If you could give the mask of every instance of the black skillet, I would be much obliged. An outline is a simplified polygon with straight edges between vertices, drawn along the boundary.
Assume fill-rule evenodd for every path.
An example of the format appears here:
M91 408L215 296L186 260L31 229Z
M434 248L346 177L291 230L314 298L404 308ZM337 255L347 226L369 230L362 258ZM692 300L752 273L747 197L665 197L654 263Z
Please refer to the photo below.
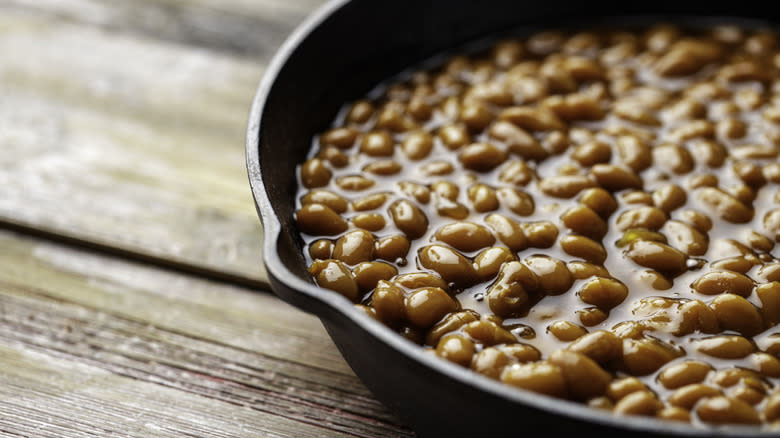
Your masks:
M315 134L327 128L342 104L361 96L378 83L432 55L488 35L521 28L536 28L567 22L590 24L599 21L624 22L613 17L643 17L692 24L706 22L712 17L734 17L774 22L780 14L770 1L713 2L676 0L623 2L544 0L533 2L506 0L481 1L471 0L394 1L336 0L325 5L310 17L289 37L272 61L260 85L251 112L247 135L247 162L249 178L265 231L264 260L275 293L286 301L319 317L348 363L379 400L395 412L421 436L485 436L489 434L562 436L566 433L593 436L777 436L751 427L704 428L638 417L618 417L577 404L510 388L427 354L386 327L353 309L352 304L338 294L316 287L308 275L293 217L296 191L296 167L304 158Z

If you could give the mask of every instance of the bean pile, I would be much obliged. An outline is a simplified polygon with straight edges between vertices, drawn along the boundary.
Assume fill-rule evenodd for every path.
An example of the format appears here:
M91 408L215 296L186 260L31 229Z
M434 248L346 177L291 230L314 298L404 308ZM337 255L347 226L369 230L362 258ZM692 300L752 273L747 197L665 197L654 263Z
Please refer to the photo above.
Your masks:
M661 25L641 31L604 30L575 32L547 31L501 42L482 52L451 57L434 68L409 71L377 89L372 97L347 105L332 128L315 139L310 158L298 168L301 186L296 215L316 284L344 295L360 309L437 356L516 387L584 403L598 409L693 423L745 423L780 429L780 262L773 252L780 233L780 46L775 33L726 25L696 31Z

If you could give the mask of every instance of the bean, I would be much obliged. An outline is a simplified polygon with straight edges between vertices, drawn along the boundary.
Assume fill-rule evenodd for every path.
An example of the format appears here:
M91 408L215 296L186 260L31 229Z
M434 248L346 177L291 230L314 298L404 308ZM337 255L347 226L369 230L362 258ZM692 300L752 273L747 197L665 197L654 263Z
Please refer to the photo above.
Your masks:
M403 167L398 162L391 160L382 160L367 164L362 170L367 173L384 176L393 175L399 173Z
M334 248L333 257L349 265L355 265L359 263L372 260L373 256L375 240L372 234L364 230L354 230L347 233L338 239Z
M459 195L460 190L458 186L451 182L443 180L435 181L431 186L432 191L439 197L447 199L452 201L456 201Z
M707 236L694 228L682 222L676 221L667 221L660 230L668 239L668 244L672 247L690 256L703 256L707 251L709 244Z
M360 175L348 175L337 178L335 182L340 188L344 190L355 191L360 191L365 190L374 186L375 185L375 181Z
M711 271L704 274L692 284L692 288L697 292L706 295L716 295L724 293L728 293L746 297L751 294L753 287L753 282L746 276L737 272L729 271Z
M766 396L766 394L754 388L745 386L742 386L732 389L728 394L731 398L742 401L750 405L756 405L762 401L763 401Z
M691 421L691 419L689 411L678 407L668 406L663 408L656 413L656 417L664 420L671 421L677 421L687 423Z
M707 233L712 227L712 222L710 218L695 210L688 209L680 211L680 216L682 220L690 224L695 228L703 233Z
M653 156L649 145L641 139L634 136L621 136L616 139L616 144L619 156L624 165L636 172L641 172L651 165L653 160Z
M585 355L598 363L605 364L619 357L622 353L623 346L621 340L613 333L603 330L598 330L587 334L583 335L568 346L568 349Z
M422 266L438 273L445 281L454 283L460 286L468 286L473 284L478 280L476 272L471 263L462 255L458 252L450 248L439 245L429 245L420 250L418 257Z
M359 211L368 211L377 209L381 207L387 201L388 197L388 193L375 193L356 200L351 202L352 210ZM346 200L344 203L344 210L346 210ZM344 211L342 211L336 211L340 213Z
M750 230L744 239L746 243L748 243L751 248L757 251L766 252L770 252L774 248L775 242L767 237L761 234L754 231Z
M314 259L320 259L322 260L331 258L332 251L334 246L332 241L324 239L319 239L311 244L309 248L309 252L310 256Z
M780 209L774 209L766 213L763 219L763 224L764 228L776 241L780 241Z
M374 308L361 304L354 304L353 306L355 310L375 320L379 321Z
M756 294L761 304L761 313L764 323L768 327L772 327L776 325L780 322L780 282L772 281L773 282L762 284L756 287Z
M775 262L764 265L759 269L755 275L756 279L766 282L771 282L780 281L780 263Z
M719 333L720 329L717 317L712 309L699 300L692 300L685 303L679 308L679 312L682 318L675 335L684 335L692 333L697 330L703 333Z
M709 187L703 187L697 194L697 199L708 209L714 214L727 221L734 223L745 223L750 221L753 217L754 211L732 196L718 189Z
M438 136L442 142L442 144L451 150L455 150L471 142L471 138L466 127L461 124L448 124L441 127L438 132Z
M562 249L569 255L580 258L589 262L599 265L603 263L607 256L605 248L598 242L583 236L575 235L567 235L562 238L560 242Z
M780 163L768 163L763 168L763 172L766 179L770 182L774 184L780 183Z
M526 131L507 121L498 121L489 128L489 135L505 144L509 152L517 155L526 160L533 161L541 161L548 157L550 154L535 138Z
M704 174L700 175L695 175L689 178L689 186L691 190L703 187L717 187L719 183L718 177L712 174Z
M560 368L566 383L569 393L573 398L582 400L597 396L603 395L606 391L608 385L612 379L612 376L601 368L598 364L588 357L576 352L564 350L557 350L550 355L549 362L556 365Z
M425 164L420 167L420 171L423 175L428 176L440 176L449 175L454 172L454 167L449 161L441 160L436 160Z
M493 347L488 347L476 354L472 360L471 367L474 371L487 376L493 379L499 379L505 367L511 363L511 361L508 355L497 348Z
M424 272L411 272L413 273L402 274L395 277L392 281L395 284L408 290L414 290L422 288L439 288L448 292L449 288L448 283L438 276Z
M602 120L605 116L605 112L596 96L589 95L583 92L563 96L559 95L554 95L546 98L543 103L543 106L551 110L562 120L568 121L583 120Z
M561 219L564 225L576 232L585 236L595 239L599 239L603 238L607 231L607 224L595 211L583 205L579 205L569 209L562 214Z
M327 131L320 136L320 144L326 146L334 146L340 149L346 149L353 146L359 134L357 129L346 127L342 127L340 128L335 128Z
M703 339L696 342L696 349L705 354L716 358L729 359L739 359L747 356L754 351L754 347L752 343L742 336L728 335L723 335Z
M630 209L622 213L618 218L616 224L617 228L623 231L632 228L642 228L652 230L658 230L667 222L667 214L662 210L656 207L643 206Z
M391 323L405 319L406 310L403 291L395 285L384 280L378 281L375 289L371 296L371 305L375 311L378 318L385 323Z
M711 168L717 168L723 165L729 153L724 145L716 141L704 139L698 139L691 142L692 154L698 162L705 164Z
M581 300L586 303L597 306L601 309L611 309L624 301L628 294L628 288L622 283L617 280L609 278L602 278L598 277L590 280L585 283L578 293Z
M691 410L700 400L719 396L723 395L722 391L713 387L699 383L694 383L678 388L668 399L668 403L673 406Z
M436 238L448 244L461 251L470 252L478 250L495 244L495 239L488 229L481 225L470 222L457 222L446 225L438 230L435 235Z
M392 156L394 149L394 142L390 134L385 131L375 131L364 134L360 142L360 151L371 156Z
M640 380L635 377L626 377L614 380L608 385L606 393L611 400L616 402L622 399L632 393L640 391L646 391L647 389L646 385Z
M773 422L780 419L780 392L777 392L768 398L767 402L764 408L764 414L767 420Z
M474 267L479 278L484 281L494 278L498 273L502 264L514 260L515 258L511 251L504 247L492 247L486 249L478 254L474 261Z
M424 235L427 230L428 224L428 220L424 213L417 206L406 200L399 200L390 205L389 212L396 226L411 239L415 239Z
M436 348L436 352L438 356L462 366L468 366L471 362L476 350L473 341L459 334L447 334L441 338Z
M428 328L432 326L447 314L457 310L457 304L443 289L436 287L424 287L414 292L405 298L405 310L407 318L414 326L421 328Z
M561 130L565 128L565 125L552 110L544 107L537 107L517 106L504 109L500 114L500 119L508 121L521 128L533 131L546 131Z
M571 198L575 196L583 190L594 186L595 182L587 176L583 175L561 175L542 179L539 183L539 189L544 193L549 196L557 198Z
M645 39L645 43L650 51L658 53L665 52L673 43L679 39L680 31L676 26L669 24L654 25L646 34Z
M622 193L620 197L624 204L640 204L648 206L652 206L654 203L652 195L641 190L633 190Z
M478 100L472 100L474 101L464 102L459 115L459 121L463 123L471 132L479 132L486 128L494 118L492 112L486 104Z
M410 160L420 160L427 157L431 152L433 148L433 139L429 133L422 131L418 131L409 134L403 141L401 147L403 151Z
M709 63L717 60L721 57L722 53L720 46L714 43L700 40L684 39L673 43L665 53L656 62L654 68L660 75L672 77L681 76L694 73L698 71Z
M522 160L508 160L502 169L499 175L499 181L516 186L524 186L534 179L534 174L532 169Z
M329 183L332 176L332 173L329 168L325 165L324 161L318 158L313 158L308 160L301 166L300 173L302 183L305 188L312 188L323 187Z
M539 280L535 274L525 265L516 261L508 261L502 265L497 279L487 290L486 296L490 310L495 314L503 318L513 317L525 310L525 306L529 298L527 288L532 290L537 287Z
M546 150L555 155L560 154L564 152L568 149L571 144L570 140L566 133L559 131L552 131L543 137L542 141L542 145Z
M661 122L654 113L653 111L633 99L622 99L616 101L613 106L614 114L620 118L637 124L648 126L661 126Z
M434 325L428 332L425 339L425 344L433 346L437 345L442 336L448 333L454 332L470 322L478 321L480 315L476 312L471 310L466 310L448 314L444 319L443 319Z
M597 409L610 412L614 409L614 403L607 397L602 396L600 397L596 397L586 401L586 405L591 408Z
M714 373L711 379L712 382L724 388L732 387L740 383L746 383L751 381L760 382L762 377L754 371L742 368L735 367L731 368L722 369ZM763 384L759 383L759 387L763 388Z
M494 213L489 215L485 218L485 222L493 231L500 241L504 243L511 251L521 251L527 247L527 239L522 229L518 223L511 219L501 214Z
M350 109L348 113L346 118L349 122L361 124L366 122L370 119L373 114L374 110L374 106L370 101L364 100L359 100L354 103Z
M728 330L733 330L738 332L745 336L752 336L761 332L764 328L764 323L761 315L755 306L740 296L729 293L725 293L717 296L710 304L715 313L722 328Z
M406 194L410 196L415 199L418 203L423 204L427 204L430 200L430 191L427 187L417 183L407 181L399 182L399 188Z
M747 362L757 371L767 377L780 377L780 359L776 358L776 357L766 353L754 353L747 357Z
M629 169L621 166L609 164L596 164L591 168L590 173L598 185L611 192L619 191L627 188L640 189L642 186L642 180L634 173Z
M379 259L396 262L396 260L405 258L410 248L410 242L405 236L395 235L383 238L376 242L375 256Z
M550 248L555 242L558 235L558 229L551 221L539 221L537 222L530 222L521 224L521 227L527 239L529 246L537 248Z
M413 95L407 105L407 111L416 121L423 122L429 120L433 114L433 106L427 102L425 97L420 95Z
M636 263L642 266L650 268L660 272L673 274L681 272L686 269L686 256L681 252L663 243L643 240L634 240L629 244L625 254Z
M339 168L345 167L349 163L349 159L342 151L337 148L333 146L324 146L320 151L316 157L320 159L328 162L332 167Z
M533 198L527 193L511 187L503 187L496 190L496 194L501 204L517 215L526 216L533 214L535 207Z
M494 322L484 319L478 321L470 322L464 325L462 329L464 333L468 334L474 340L487 346L499 344L507 344L516 342L517 340L514 335Z
M581 166L588 167L601 163L606 163L610 161L612 154L611 147L607 144L598 140L594 140L585 143L575 148L571 154L571 158L579 163Z
M314 203L305 205L296 212L296 222L299 229L304 233L312 235L337 235L347 230L348 226L344 219L330 208L321 204Z
M547 327L547 332L551 333L559 340L563 342L571 342L587 334L587 330L580 326L568 321L556 321Z
M680 186L673 184L667 184L658 189L653 192L653 201L656 206L667 213L667 214L684 205L687 200L687 194Z
M459 158L465 168L479 172L486 172L493 169L505 161L506 155L504 151L493 144L487 143L472 143L462 149Z
M485 212L497 210L499 206L498 196L497 198L496 193L491 187L484 184L479 183L473 185L468 188L467 193L469 200L470 200L475 211L480 212Z
M543 394L559 397L565 397L567 393L566 381L561 368L555 365L543 362L535 362L527 364L517 364L509 366L504 371L501 378L504 383L524 389Z
M301 200L301 205L306 205L315 203L324 205L328 207L336 213L341 214L348 210L348 204L346 200L340 196L330 191L324 190L312 190L305 195Z
M670 389L676 389L683 386L702 382L712 370L712 366L706 363L698 361L686 361L671 365L665 369L659 374L658 379L665 388Z
M541 358L541 354L538 349L530 345L521 343L515 343L511 344L499 345L497 348L518 362L522 363L539 361Z
M415 344L421 345L423 341L424 335L422 330L416 327L404 324L400 326L397 330L402 337ZM435 354L434 350L430 351Z
M370 261L372 262L364 262L357 265L353 272L357 283L361 291L367 292L375 288L379 281L385 281L389 280L399 273L396 268L392 265L382 262Z
M359 297L359 290L356 282L350 271L342 262L335 260L325 260L313 263L309 270L314 277L318 286L337 292L353 302L357 301Z
M637 276L639 280L656 290L667 290L671 289L673 285L671 281L659 272L652 270L645 270L640 272L639 272Z
M609 316L607 312L597 307L589 307L587 308L578 310L574 313L576 313L579 319L580 323L587 327L592 327L600 324L604 322Z
M361 214L354 216L351 220L355 226L364 230L375 232L380 230L385 227L385 221L384 217L380 214L374 213L368 214Z
M664 406L651 391L643 390L629 393L617 402L614 409L615 413L623 415L633 415L654 416Z
M581 280L596 276L597 277L611 278L611 276L607 269L602 266L586 262L574 261L567 263L567 268L575 280Z
M595 187L591 188L585 189L579 199L580 203L593 210L603 218L608 218L617 208L617 202L611 194L602 188Z
M701 420L705 422L720 424L756 424L761 422L759 415L751 406L743 401L737 399L721 396L706 399L696 406L696 413Z
M573 284L573 280L570 273L563 262L551 257L539 255L529 257L523 260L523 263L538 277L541 290L550 295L557 295L565 292L569 290Z
M681 355L681 352L670 345L652 338L646 338L637 340L631 339L625 339L623 342L623 362L628 370L632 375L639 376L647 375L654 372L670 361Z

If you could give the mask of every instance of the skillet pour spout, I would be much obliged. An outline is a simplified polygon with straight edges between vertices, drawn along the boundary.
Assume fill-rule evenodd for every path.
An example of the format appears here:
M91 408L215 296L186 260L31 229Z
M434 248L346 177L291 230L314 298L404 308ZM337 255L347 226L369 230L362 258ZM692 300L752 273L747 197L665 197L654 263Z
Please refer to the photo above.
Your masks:
M317 287L310 278L295 225L296 166L305 159L313 136L326 129L342 104L360 97L383 80L438 53L484 38L514 30L533 30L575 23L583 24L670 21L692 26L721 21L776 23L780 17L772 2L746 1L739 2L675 1L633 2L586 2L551 0L545 2L448 0L378 2L366 0L333 0L311 15L285 42L269 66L260 85L251 110L247 133L247 164L249 180L265 232L264 261L274 292L282 299L319 317L348 363L378 399L395 412L421 436L483 436L487 433L542 433L557 436L586 433L596 436L670 437L707 436L750 437L777 436L770 431L747 427L704 428L641 417L620 417L575 403L514 389L427 354L386 327L354 309L352 303L337 294Z

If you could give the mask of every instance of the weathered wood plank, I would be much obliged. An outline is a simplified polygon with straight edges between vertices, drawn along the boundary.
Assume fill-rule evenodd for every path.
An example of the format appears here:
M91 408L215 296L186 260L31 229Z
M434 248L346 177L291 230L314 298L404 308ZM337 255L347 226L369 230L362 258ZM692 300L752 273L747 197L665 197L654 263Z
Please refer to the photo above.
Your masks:
M266 59L281 43L291 27L323 2L323 0L297 0L293 1L263 0L137 0L131 2L119 2L107 0L4 0L7 6L59 17L74 23L102 28L114 33L126 33L189 45L227 51L237 54Z
M0 170L0 221L164 260L193 269L226 274L262 285L267 283L260 256L261 232L248 186L244 164L243 139L248 109L266 59L242 59L212 51L71 24L55 15L40 14L0 5Z
M276 436L406 436L410 434L372 397L347 367L317 321L268 295L79 251L0 231L0 419L0 430L14 423L17 431L40 426L57 436L95 433L89 428L113 426L104 432L141 436L149 431L130 418L152 416L148 422L172 434L195 436L223 436L181 426L188 414L204 416L198 423L207 426L214 416L215 431L230 437L236 427ZM188 406L188 412L157 409L157 403ZM132 404L125 420L111 417ZM236 424L225 428L219 421L236 416ZM69 426L74 430L65 434L60 428ZM80 423L97 414L97 421ZM27 361L42 364L30 368Z

